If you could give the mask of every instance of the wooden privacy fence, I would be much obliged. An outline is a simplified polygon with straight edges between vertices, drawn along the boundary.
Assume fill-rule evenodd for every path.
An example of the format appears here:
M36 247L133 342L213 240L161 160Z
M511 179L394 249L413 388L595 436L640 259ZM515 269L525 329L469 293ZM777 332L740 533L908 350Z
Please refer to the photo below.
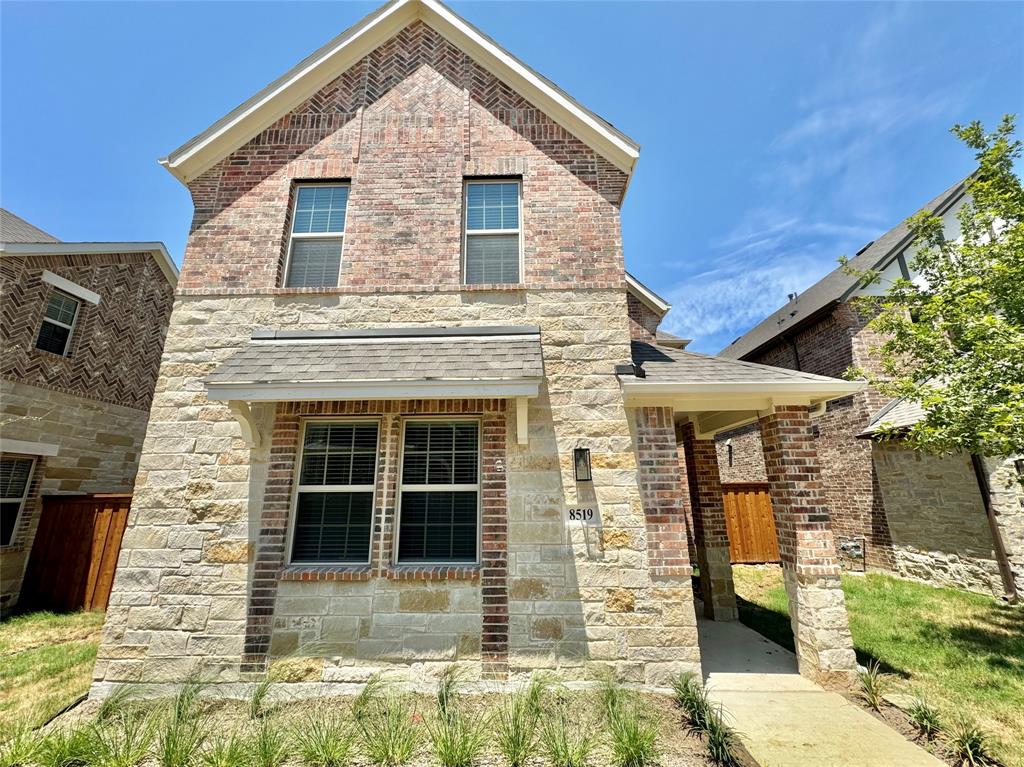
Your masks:
M730 545L730 558L732 563L748 563L779 562L779 553L771 501L767 483L723 483L723 498L726 522Z
M108 603L131 500L129 495L94 495L90 496L44 496L42 514L30 557L20 601L29 608L59 611L105 609Z

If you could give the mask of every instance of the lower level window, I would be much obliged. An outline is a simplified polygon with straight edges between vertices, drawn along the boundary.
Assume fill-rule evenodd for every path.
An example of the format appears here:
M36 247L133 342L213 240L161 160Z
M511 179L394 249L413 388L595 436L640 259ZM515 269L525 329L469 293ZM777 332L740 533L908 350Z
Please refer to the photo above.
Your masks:
M372 531L377 456L378 428L377 423L335 423L307 422L304 430L301 461L292 535L291 562L310 564L364 564L369 562Z
M2 457L0 461L0 545L5 546L11 545L16 527L28 494L34 461L30 458Z
M478 556L479 520L479 424L475 421L410 421L405 424L400 485L401 494L398 551L398 563L476 563Z

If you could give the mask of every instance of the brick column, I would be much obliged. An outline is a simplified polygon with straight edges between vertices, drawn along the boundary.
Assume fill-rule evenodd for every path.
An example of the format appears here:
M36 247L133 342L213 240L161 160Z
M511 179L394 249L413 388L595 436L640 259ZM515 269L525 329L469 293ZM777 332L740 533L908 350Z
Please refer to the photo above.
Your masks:
M820 683L848 684L856 666L840 577L840 568L835 551L829 513L807 406L785 406L760 419L767 477L769 481L779 546L800 673Z
M508 598L508 543L507 484L504 466L507 462L506 449L507 431L505 401L497 403L498 409L485 411L482 423L482 521L481 572L482 611L481 646L482 675L484 679L504 681L508 678L509 617Z
M648 564L651 575L657 577L689 577L692 573L688 550L685 507L681 496L682 486L675 440L672 408L645 407L635 410L638 460L638 478L647 531Z
M718 466L717 451L714 440L696 440L694 425L688 422L681 428L686 467L686 474L693 510L693 523L697 561L706 617L716 620L738 620L738 612L733 581L728 538L723 501L723 495Z

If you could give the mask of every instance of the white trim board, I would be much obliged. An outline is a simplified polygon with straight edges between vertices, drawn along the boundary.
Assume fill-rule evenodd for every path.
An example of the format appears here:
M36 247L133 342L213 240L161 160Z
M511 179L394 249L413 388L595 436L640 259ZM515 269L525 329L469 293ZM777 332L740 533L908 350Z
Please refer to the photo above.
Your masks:
M641 302L661 317L668 313L671 308L670 304L659 296L628 272L626 272L626 278L627 290Z
M68 294L89 303L96 305L100 303L101 299L100 295L50 271L44 270L41 278L43 282L47 283Z
M392 0L322 47L234 110L160 161L182 183L188 183L279 119L414 21L421 20L527 99L564 128L629 175L639 157L639 145L546 80L437 0Z
M55 444L27 441L5 438L0 438L0 453L4 453L45 456L54 456L58 454L59 446Z
M238 400L249 402L326 400L365 400L414 399L534 398L539 395L540 379L499 380L436 379L432 380L360 380L348 382L299 382L267 383L250 382L234 383L206 383L208 399L219 401Z
M59 243L0 243L0 256L51 256L74 255L112 255L134 253L147 253L151 255L172 287L176 286L179 274L178 270L162 242L61 242Z

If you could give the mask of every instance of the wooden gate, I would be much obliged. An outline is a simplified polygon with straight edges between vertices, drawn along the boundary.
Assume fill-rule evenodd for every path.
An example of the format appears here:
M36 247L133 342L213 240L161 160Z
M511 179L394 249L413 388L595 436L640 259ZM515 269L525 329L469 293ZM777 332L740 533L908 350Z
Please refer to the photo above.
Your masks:
M746 563L779 562L779 553L768 483L723 483L723 496L727 529L730 542L730 558L732 563Z
M105 609L108 603L131 500L128 495L94 495L90 496L44 496L42 515L33 545L19 602L28 608L58 611Z

